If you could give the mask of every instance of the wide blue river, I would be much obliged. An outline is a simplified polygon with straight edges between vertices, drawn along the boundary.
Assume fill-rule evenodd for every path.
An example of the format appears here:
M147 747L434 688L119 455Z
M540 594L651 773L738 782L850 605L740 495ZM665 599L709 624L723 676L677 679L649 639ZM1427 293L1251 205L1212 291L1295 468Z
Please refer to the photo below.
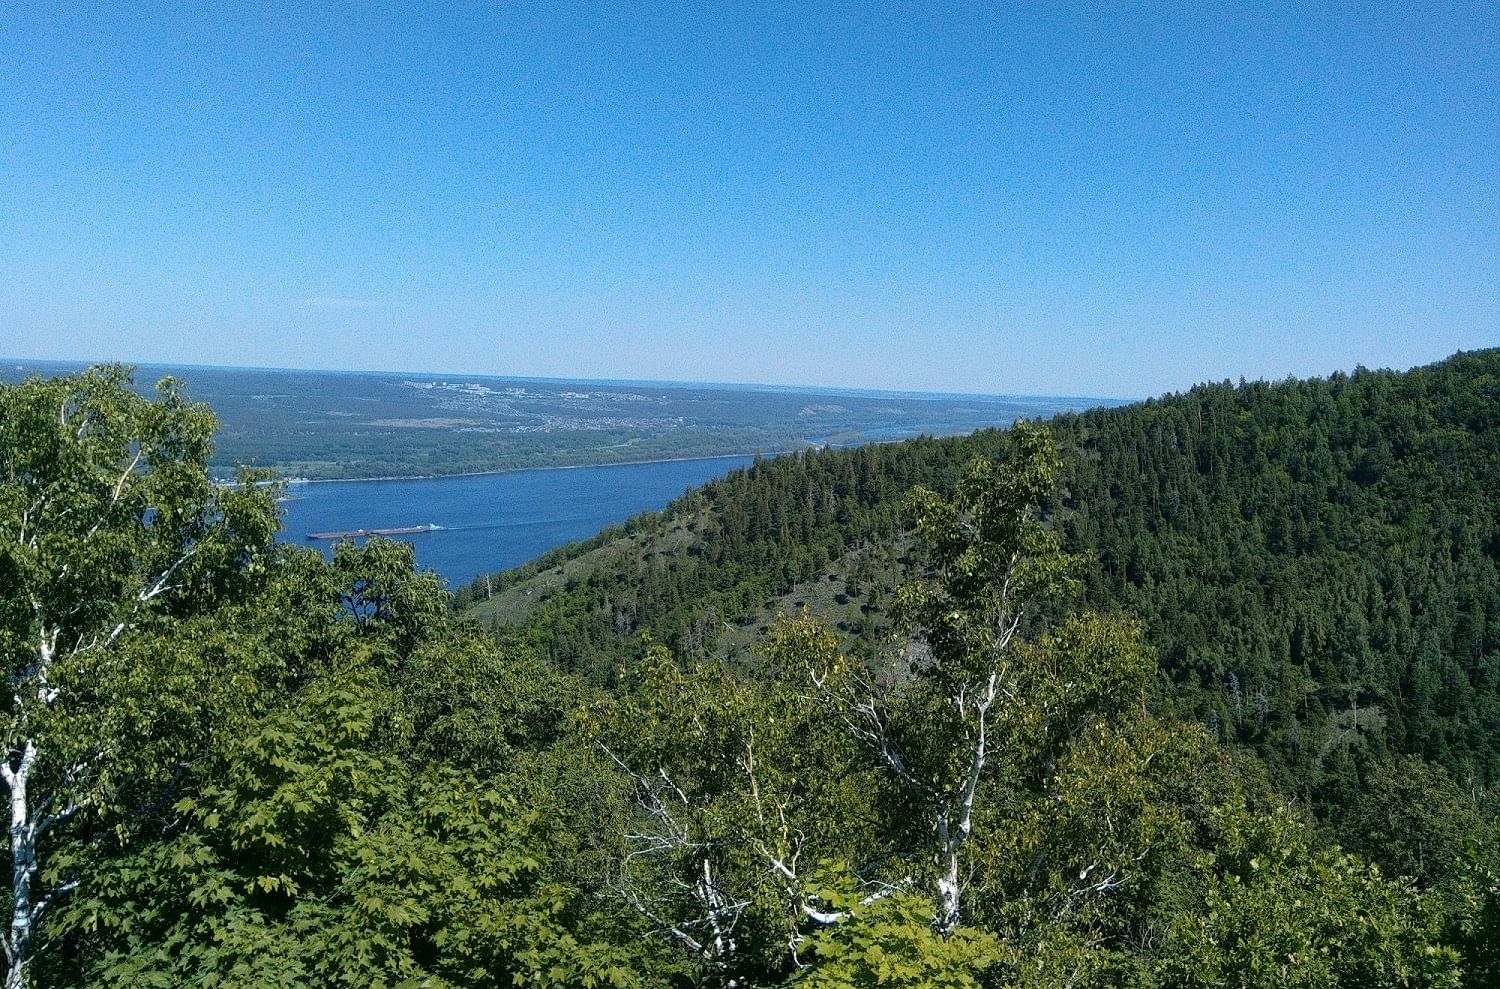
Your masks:
M689 489L751 462L749 457L726 457L623 465L525 471L443 478L305 483L288 486L282 538L331 551L331 542L305 542L309 532L407 527L428 524L442 527L435 531L401 537L414 544L418 563L439 573L455 588L479 575L518 565L560 544L584 538L640 512L660 508Z

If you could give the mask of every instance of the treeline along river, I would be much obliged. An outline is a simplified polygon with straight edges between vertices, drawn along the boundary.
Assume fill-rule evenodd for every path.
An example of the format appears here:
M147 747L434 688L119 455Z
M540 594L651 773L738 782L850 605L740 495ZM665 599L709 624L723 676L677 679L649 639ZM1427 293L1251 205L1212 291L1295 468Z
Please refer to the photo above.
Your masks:
M454 477L306 483L288 485L282 538L331 552L333 541L307 541L310 533L399 528L433 524L437 529L401 537L414 545L419 564L438 572L455 588L481 574L517 565L563 543L591 536L602 528L643 512L660 508L685 491L751 462L749 457L738 456L592 467L523 471Z

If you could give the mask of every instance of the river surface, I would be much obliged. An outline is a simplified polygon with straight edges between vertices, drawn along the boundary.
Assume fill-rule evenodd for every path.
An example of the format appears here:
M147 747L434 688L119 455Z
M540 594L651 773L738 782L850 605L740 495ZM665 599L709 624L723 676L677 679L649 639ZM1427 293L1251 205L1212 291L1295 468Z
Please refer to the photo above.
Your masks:
M750 457L724 457L609 466L525 471L443 478L303 483L288 486L282 539L331 551L332 542L305 540L309 532L406 527L428 524L442 527L435 531L399 537L413 543L419 565L437 571L455 588L479 575L518 565L558 545L591 536L603 528L648 510L659 509L690 487L695 487L751 462Z

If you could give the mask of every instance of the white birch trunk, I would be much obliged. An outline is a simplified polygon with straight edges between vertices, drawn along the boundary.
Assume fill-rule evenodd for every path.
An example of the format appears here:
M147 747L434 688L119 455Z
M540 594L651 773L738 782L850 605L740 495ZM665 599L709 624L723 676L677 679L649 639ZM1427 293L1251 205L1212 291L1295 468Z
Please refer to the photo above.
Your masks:
M12 861L12 914L5 945L8 967L4 989L22 989L27 983L26 971L30 956L30 946L34 916L31 904L31 881L36 869L35 829L31 825L27 789L30 773L36 757L34 741L27 739L19 766L13 769L8 763L3 767L3 776L9 790L10 806L10 845Z
M961 888L959 878L959 850L961 839L951 832L946 811L940 809L935 815L943 870L937 881L938 906L935 926L945 937L953 932L960 922Z

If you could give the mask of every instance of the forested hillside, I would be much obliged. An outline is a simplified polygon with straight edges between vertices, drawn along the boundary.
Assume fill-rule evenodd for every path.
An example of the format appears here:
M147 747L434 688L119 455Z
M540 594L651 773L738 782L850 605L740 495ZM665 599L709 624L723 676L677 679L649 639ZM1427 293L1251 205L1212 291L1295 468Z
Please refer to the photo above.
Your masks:
M1050 420L1062 458L1058 495L1046 506L1068 550L1090 557L1075 604L1139 616L1164 673L1152 691L1157 705L1260 754L1288 794L1351 818L1373 813L1400 781L1388 778L1398 753L1441 767L1460 790L1482 791L1500 776L1500 353L1485 350L1405 373L1363 370L1322 380L1206 385L1137 405ZM462 591L481 616L513 622L573 667L606 678L646 628L684 656L731 652L774 611L807 607L840 623L856 648L872 658L891 648L882 605L908 572L903 498L913 483L951 492L961 464L1002 450L1004 435L990 430L971 437L819 452L758 463L633 524Z
M1247 742L1306 786L1317 783L1359 752L1415 754L1445 767L1468 787L1500 781L1500 352L1486 350L1404 374L1363 371L1326 380L1202 387L1125 410L1057 419L1052 428L1069 456L1058 520L1068 546L1097 558L1082 596L1088 607L1120 607L1144 620L1163 668L1174 679L1174 705L1224 737ZM1338 804L1358 797L1352 791L1328 794Z
M501 578L483 605L526 622L494 633L467 618L403 543L339 544L332 559L276 541L276 486L253 472L226 487L211 476L213 415L169 382L142 398L119 367L0 386L0 643L10 683L0 781L11 809L5 987L728 987L1029 989L1494 986L1500 972L1500 825L1488 793L1487 672L1495 656L1495 352L1416 372L1265 386L1203 388L1144 406L986 434L763 462L654 515ZM1432 643L1433 663L1388 641L1375 590L1400 610L1389 634ZM1439 680L1429 711L1412 679L1430 666ZM813 616L813 604L844 616L842 630Z

